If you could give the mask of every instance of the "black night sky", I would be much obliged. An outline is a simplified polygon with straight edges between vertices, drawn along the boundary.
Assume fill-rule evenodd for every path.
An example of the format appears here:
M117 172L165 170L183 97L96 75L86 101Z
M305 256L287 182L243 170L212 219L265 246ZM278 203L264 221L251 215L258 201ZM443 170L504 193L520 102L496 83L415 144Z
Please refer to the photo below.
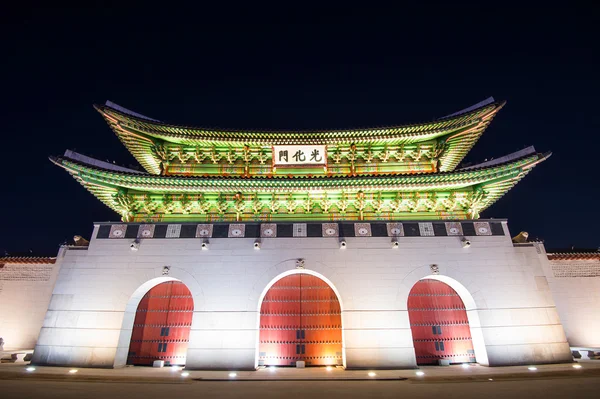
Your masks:
M136 162L92 106L108 99L134 111L168 122L209 127L282 129L356 128L423 122L455 112L491 96L508 102L464 161L477 162L534 145L539 152L552 151L554 156L539 166L481 217L508 218L513 236L523 229L546 242L547 248L597 248L600 244L598 153L600 149L598 36L599 10L564 1L557 10L547 4L514 8L502 2L479 2L477 6L449 2L444 5L362 9L349 6L312 8L299 2L295 7L261 9L229 3L220 9L201 6L173 11L157 8L98 5L75 9L50 8L5 10L0 17L2 36L2 143L0 254L55 255L60 244L79 234L89 238L94 221L119 220L119 216L87 192L63 170L51 164L47 157L69 149L127 166Z

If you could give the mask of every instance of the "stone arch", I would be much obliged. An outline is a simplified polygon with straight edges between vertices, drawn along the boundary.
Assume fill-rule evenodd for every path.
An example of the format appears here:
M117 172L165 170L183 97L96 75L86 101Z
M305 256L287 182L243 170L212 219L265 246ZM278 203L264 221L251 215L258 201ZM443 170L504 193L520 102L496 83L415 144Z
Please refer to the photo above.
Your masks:
M342 365L346 367L345 342L344 335L343 318L342 316L344 309L342 298L337 288L328 278L317 272L307 269L291 269L283 272L272 278L262 291L258 299L257 310L257 316L256 329L257 333L256 342L255 367L258 367L259 363L261 320L261 308L266 295L273 286L278 282L287 277L300 274L309 275L321 280L332 290L336 297L339 304L340 310L341 339L342 341L341 347L342 355Z
M484 338L479 315L479 309L473 293L477 291L473 288L470 290L455 278L442 274L427 274L431 269L425 266L415 270L406 277L403 282L404 290L400 298L405 307L407 306L409 293L412 288L418 281L426 279L431 279L443 282L452 288L459 296L464 303L468 319L476 360L481 365L488 366L489 362ZM440 272L446 272L450 273L455 272L450 268L444 268L440 267ZM465 276L456 275L458 278L462 277L466 280Z
M183 270L173 268L169 271L169 275L161 275L163 268L155 269L155 275L159 276L146 281L139 285L129 297L126 303L114 360L113 367L123 367L126 365L136 312L140 302L146 293L156 286L162 283L172 281L182 282L190 291L193 297L194 303L194 312L203 304L203 293L198 283L193 277Z

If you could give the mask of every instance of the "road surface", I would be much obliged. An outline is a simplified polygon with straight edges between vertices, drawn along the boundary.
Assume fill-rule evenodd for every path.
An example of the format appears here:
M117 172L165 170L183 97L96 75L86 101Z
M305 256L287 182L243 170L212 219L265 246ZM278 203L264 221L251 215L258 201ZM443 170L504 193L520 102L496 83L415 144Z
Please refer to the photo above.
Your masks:
M0 382L0 397L4 399L13 398L50 398L71 399L122 398L129 399L142 398L146 399L153 398L242 398L246 399L257 398L313 399L324 398L408 398L447 399L458 398L462 399L475 398L479 399L500 398L510 399L523 398L531 399L600 398L600 377L563 378L553 379L535 379L504 381L470 382L449 382L418 383L407 381L226 381L222 382L210 381L192 381L181 383L82 382L59 381L5 380Z

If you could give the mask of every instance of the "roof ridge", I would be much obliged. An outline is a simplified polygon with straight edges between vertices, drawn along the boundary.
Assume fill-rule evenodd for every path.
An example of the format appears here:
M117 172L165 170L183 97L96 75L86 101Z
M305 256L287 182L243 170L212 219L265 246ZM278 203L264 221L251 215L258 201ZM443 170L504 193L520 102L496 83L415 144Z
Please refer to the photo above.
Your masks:
M105 106L106 106L119 111L125 114L129 115L143 119L156 122L160 122L160 121L156 119L150 118L121 106L108 100L105 102Z
M309 129L264 129L260 128L254 129L244 129L196 126L166 122L150 118L120 106L107 100L104 105L93 105L99 112L104 113L106 108L110 109L125 116L137 118L147 122L152 122L167 127L195 130L199 130L228 133L271 133L282 134L315 133L344 132L356 132L368 130L399 129L436 123L441 122L457 117L472 113L490 105L495 105L499 108L503 107L506 101L497 101L490 97L489 98L474 105L452 114L439 118L432 119L425 121L404 124L385 126L374 126L347 128ZM494 101L486 102L490 99Z
M509 162L514 159L522 158L530 155L536 153L535 147L533 145L525 148L505 155L501 157L482 162L478 164L472 166L456 169L456 171L468 170L476 168L480 168L484 166L492 166Z
M448 118L461 115L472 111L481 108L485 106L496 102L492 95L484 100L477 103L473 105L456 112L453 113L440 118L437 120L442 120Z
M547 252L548 255L600 255L600 251L596 250L594 251L588 251L568 252Z
M89 165L99 166L106 170L119 171L136 174L144 174L145 172L138 171L133 169L124 167L122 166L99 160L95 158L87 156L77 152L67 149L63 156L72 160L80 161Z
M0 258L0 264L18 264L35 263L54 264L57 258L55 257L33 256L5 256Z

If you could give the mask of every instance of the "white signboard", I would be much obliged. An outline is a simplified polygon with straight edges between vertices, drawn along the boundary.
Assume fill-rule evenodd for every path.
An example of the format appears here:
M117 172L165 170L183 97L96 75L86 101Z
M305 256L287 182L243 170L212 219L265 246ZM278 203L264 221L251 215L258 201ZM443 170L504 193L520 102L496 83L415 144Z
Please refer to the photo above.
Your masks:
M273 166L276 167L297 166L314 167L327 165L327 154L325 145L281 145L279 146L273 146Z

